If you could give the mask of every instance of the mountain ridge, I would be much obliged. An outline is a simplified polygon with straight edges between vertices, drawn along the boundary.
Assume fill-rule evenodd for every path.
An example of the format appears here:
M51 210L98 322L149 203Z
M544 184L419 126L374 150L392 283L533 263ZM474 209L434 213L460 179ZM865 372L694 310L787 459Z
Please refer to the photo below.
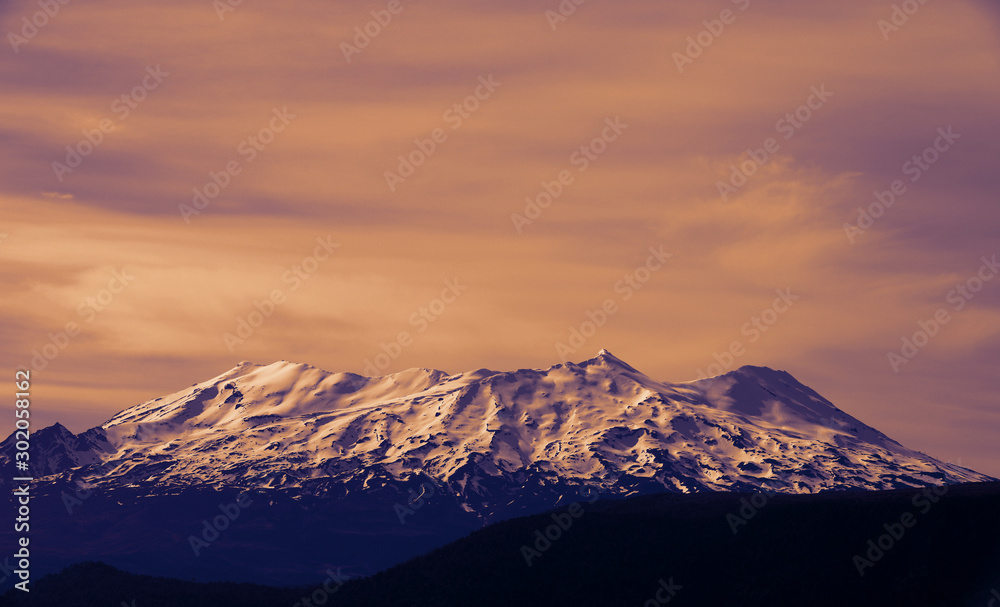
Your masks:
M88 557L136 573L172 575L184 579L307 583L331 566L354 575L368 575L415 557L494 522L540 513L597 496L612 501L638 495L748 493L816 494L849 490L909 489L992 479L908 449L844 412L786 372L747 366L717 377L678 383L656 381L604 350L586 361L510 371L480 369L454 374L432 369L413 369L382 377L330 372L300 363L243 364L205 381L120 411L103 424L76 435L59 424L33 433L31 451L33 545L46 546L46 557L34 564L36 574L56 571ZM231 503L253 503L211 546L193 554L190 540ZM9 464L15 453L14 435L0 444L0 465ZM2 506L12 515L17 507L9 490Z
M500 500L523 491L525 484L582 486L621 495L650 491L761 490L796 493L848 488L882 489L945 482L987 481L991 478L913 451L845 413L787 372L747 365L716 377L677 383L655 381L603 348L595 357L578 363L559 363L548 368L501 371L482 369L456 374L421 367L379 377L326 371L307 364L279 361L266 365L244 362L209 380L121 411L101 425L75 436L59 424L39 431L34 439L52 437L40 446L46 457L33 471L40 479L73 478L89 487L138 480L159 486L198 483L219 487L258 487L321 491L316 480L386 484L427 478L461 500L465 509L491 519ZM0 460L7 457L12 437L0 444Z

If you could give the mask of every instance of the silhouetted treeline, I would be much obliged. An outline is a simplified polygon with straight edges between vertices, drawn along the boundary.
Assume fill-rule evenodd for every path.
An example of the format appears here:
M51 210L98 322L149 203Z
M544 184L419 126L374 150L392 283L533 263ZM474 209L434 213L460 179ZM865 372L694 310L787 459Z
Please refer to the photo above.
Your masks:
M332 607L548 607L564 605L603 607L640 607L651 605L739 606L889 606L898 605L987 607L993 596L1000 596L1000 483L958 485L943 489L824 493L818 495L668 494L586 504L495 524L456 542L371 577L345 583L324 603ZM120 606L122 600L137 607L182 606L250 606L289 607L315 588L278 589L232 584L202 584L124 574L102 565L87 564L35 583L33 604L9 592L2 605Z

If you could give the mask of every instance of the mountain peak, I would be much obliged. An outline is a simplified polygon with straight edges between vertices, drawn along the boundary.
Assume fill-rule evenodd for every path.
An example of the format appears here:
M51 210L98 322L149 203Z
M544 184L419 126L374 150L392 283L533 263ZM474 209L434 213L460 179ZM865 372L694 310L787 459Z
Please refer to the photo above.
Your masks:
M632 372L639 373L639 371L621 359L612 354L609 350L601 348L596 357L588 361L584 361L581 365L584 365L590 362L600 362L613 367L620 367Z
M46 440L50 440L56 438L65 440L67 438L75 438L75 436L68 428L57 422L33 433L36 437L40 437Z
M756 377L766 379L771 379L780 378L786 380L795 378L787 372L782 370L773 369L767 366L745 365L725 374L726 375L733 374L737 374Z
M815 394L812 390L787 371L775 369L765 366L744 365L721 376L726 377L738 376L755 380L772 385L779 384L799 390L803 390Z

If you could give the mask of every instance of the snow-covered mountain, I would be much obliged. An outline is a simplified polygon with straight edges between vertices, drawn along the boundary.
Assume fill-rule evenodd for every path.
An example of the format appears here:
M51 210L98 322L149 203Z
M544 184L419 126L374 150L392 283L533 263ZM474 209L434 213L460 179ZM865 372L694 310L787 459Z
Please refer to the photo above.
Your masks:
M103 428L95 428L76 436L61 424L57 423L51 426L35 432L31 435L31 474L36 477L43 477L101 462L103 457L112 456L116 450L108 444ZM0 461L7 462L14 447L15 439L13 434L7 440L0 444Z
M656 382L603 349L593 360L503 373L484 369L454 375L421 368L373 378L281 361L266 366L243 363L219 376L176 393L126 409L102 425L76 437L59 425L34 435L33 473L45 480L73 480L89 487L148 487L152 494L190 486L266 489L318 496L412 486L430 481L467 511L488 520L512 513L529 503L552 506L582 487L613 495L660 491L770 490L797 494L848 488L877 489L992 480L988 477L910 450L847 414L785 372L747 366L718 377L683 383ZM0 461L10 457L11 438L0 445Z

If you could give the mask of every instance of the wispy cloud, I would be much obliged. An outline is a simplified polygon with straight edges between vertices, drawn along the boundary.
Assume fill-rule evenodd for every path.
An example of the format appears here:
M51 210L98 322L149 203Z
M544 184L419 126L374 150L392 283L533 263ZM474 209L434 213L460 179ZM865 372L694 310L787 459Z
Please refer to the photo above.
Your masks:
M738 361L786 368L848 410L910 445L1000 475L993 442L1000 420L989 408L996 357L1000 284L989 286L898 376L884 355L997 245L998 54L998 14L987 2L928 3L886 41L877 25L892 9L860 2L812 4L753 0L681 74L671 57L733 3L585 3L553 32L543 2L407 4L350 63L341 52L382 3L244 3L220 20L210 2L166 2L141 7L118 0L66 4L27 44L0 54L0 232L0 268L8 293L0 303L4 366L22 365L70 321L82 328L34 384L51 405L42 417L93 425L123 407L218 373L241 360L294 359L336 370L361 371L364 359L408 326L411 312L437 295L443 280L460 275L471 288L392 364L460 369L554 364L556 344L652 246L663 243L675 256L592 338L656 377L685 381L740 335L742 323L770 305L776 288L793 287L802 299ZM327 233L344 245L245 343L230 354L221 336ZM843 231L889 184L949 126L961 135L853 245ZM575 180L521 236L512 229L510 217L565 169ZM385 173L439 127L448 137L395 192L386 187ZM726 200L716 185L770 137L781 146ZM77 309L123 267L137 279L89 323ZM189 225L177 209L235 160L241 169ZM571 160L615 116L630 126L585 172ZM488 74L503 84L455 127L446 117ZM250 159L240 146L261 135L277 107L297 117ZM33 3L0 3L0 31L16 32L36 8ZM52 169L104 122L100 141L68 175ZM805 120L795 114L819 85L835 94ZM156 66L170 74L158 86L136 92ZM790 115L801 123L791 138L777 125Z

